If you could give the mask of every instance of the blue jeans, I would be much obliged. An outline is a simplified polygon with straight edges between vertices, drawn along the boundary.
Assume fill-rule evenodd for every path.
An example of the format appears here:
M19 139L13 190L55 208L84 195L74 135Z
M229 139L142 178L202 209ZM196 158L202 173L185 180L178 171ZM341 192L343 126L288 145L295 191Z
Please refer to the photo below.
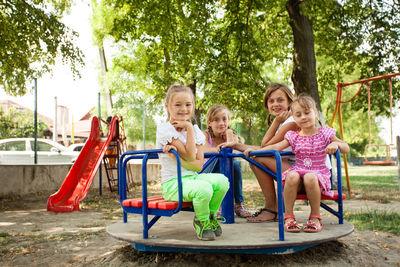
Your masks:
M241 165L239 161L234 159L233 162L233 185L234 199L235 203L240 203L244 202L243 194L242 189L242 174ZM215 173L220 173L220 165L217 163L214 168L212 172Z

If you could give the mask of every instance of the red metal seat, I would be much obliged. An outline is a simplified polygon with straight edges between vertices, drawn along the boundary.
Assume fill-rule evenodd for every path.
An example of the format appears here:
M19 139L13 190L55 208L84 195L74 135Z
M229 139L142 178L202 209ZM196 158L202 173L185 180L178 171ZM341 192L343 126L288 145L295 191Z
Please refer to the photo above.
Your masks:
M167 201L160 195L157 196L147 197L148 208L154 209L169 210L173 210L177 208L178 206L178 201ZM122 202L123 207L133 207L140 208L144 205L143 204L142 198L137 198L133 199L127 199ZM185 208L192 207L192 202L183 202L182 204L182 208Z
M335 196L331 197L324 195L321 194L321 200L337 200L339 199L339 195L337 190L333 190L334 194L334 195ZM297 194L297 195L296 199L299 200L306 200L308 199L306 194ZM342 194L342 200L346 199L346 198L345 194Z

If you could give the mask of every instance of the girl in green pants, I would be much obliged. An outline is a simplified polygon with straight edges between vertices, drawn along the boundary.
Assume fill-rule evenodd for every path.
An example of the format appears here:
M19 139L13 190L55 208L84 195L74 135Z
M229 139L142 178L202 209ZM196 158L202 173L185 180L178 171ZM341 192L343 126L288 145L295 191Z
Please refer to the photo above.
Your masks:
M156 144L157 148L162 148L164 153L160 155L162 183L161 187L164 199L171 201L178 201L178 190L176 164L176 160L174 154L168 152L172 149L176 150L180 155L182 168L181 170L182 178L183 200L193 203L195 213L195 217L193 223L198 238L202 240L213 240L222 234L222 229L218 221L216 214L226 193L229 188L229 181L224 175L214 173L200 174L196 173L202 169L204 158L203 146L205 143L205 136L197 125L193 125L190 121L194 111L194 97L190 88L178 84L174 84L168 90L165 105L168 117L166 122L158 125L157 129Z

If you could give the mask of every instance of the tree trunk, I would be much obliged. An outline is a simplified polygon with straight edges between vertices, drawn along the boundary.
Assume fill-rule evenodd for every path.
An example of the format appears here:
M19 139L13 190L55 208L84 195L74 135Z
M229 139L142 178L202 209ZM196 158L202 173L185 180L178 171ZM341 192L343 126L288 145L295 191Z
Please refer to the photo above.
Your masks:
M290 25L292 29L294 40L293 63L292 81L294 85L294 89L297 95L301 93L307 93L315 100L318 110L321 111L320 99L318 92L318 87L316 75L316 64L312 23L309 18L301 14L300 6L303 1L299 0L288 0L286 3L286 8L290 18Z
M203 110L197 109L196 107L194 116L195 122L195 124L198 124L199 128L202 129L201 120L201 115L203 112ZM192 83L187 86L190 87L192 90L193 94L195 98L195 103L196 101L196 97L197 81L195 78Z
M107 111L107 115L110 116L111 116L113 111L111 110L113 109L112 96L109 88L106 81L106 75L108 71L105 54L104 47L102 46L100 47L99 48L99 53L101 66L102 72L103 81L104 93L104 98L106 103Z

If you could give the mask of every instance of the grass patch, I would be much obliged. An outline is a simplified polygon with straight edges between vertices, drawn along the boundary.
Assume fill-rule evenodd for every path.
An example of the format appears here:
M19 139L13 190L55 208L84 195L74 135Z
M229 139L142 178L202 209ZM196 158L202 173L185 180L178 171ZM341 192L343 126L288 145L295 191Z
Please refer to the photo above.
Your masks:
M385 211L385 212L378 211L374 210L374 211L350 214L345 214L345 219L353 223L355 227L359 230L364 230L379 231L388 232L393 234L400 235L400 214L393 212L389 213Z
M11 235L5 232L0 232L0 238L2 238L10 236Z
M355 194L363 199L371 200L375 200L382 203L388 203L393 200L400 201L398 174L398 166L357 166L355 167L349 167L349 171L350 187L354 197ZM343 177L343 184L346 185L346 183L344 174ZM347 190L346 186L343 190Z
M392 201L400 201L400 196L398 172L398 166L349 166L350 186L352 194L346 196L350 199L354 199L357 195L357 199L374 200L383 203L389 203ZM256 180L255 176L251 170L245 170L241 173L245 184L247 180ZM343 191L346 192L347 188L346 178L344 168L342 168L342 177ZM256 197L255 202L259 202L258 192L251 192L251 197ZM249 198L245 198L247 203ZM259 192L261 194L261 188Z

